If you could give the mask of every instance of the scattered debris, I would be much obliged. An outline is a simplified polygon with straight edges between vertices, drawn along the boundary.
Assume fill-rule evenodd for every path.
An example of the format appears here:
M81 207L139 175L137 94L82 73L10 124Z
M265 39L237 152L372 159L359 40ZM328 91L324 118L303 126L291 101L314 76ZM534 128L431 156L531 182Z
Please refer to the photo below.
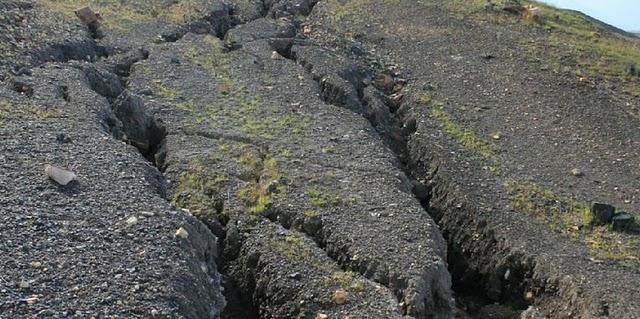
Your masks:
M185 239L187 239L189 235L189 233L182 227L181 227L176 231L175 236L176 238Z
M31 262L30 265L32 268L40 268L42 267L42 263L40 262Z
M315 318L316 319L328 319L329 317L328 315L320 313L318 313Z
M591 208L591 215L592 213L594 223L599 225L603 225L608 224L611 220L613 216L615 211L615 207L611 205L600 203L594 203Z
M44 170L46 175L60 185L64 186L68 184L77 178L76 174L70 171L66 170L47 164Z

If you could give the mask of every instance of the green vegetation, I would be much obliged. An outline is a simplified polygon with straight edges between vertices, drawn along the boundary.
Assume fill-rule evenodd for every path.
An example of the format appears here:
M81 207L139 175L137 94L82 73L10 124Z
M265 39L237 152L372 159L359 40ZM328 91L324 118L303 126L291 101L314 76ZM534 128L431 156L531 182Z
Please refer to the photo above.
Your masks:
M509 180L504 186L509 196L513 209L529 215L557 232L570 239L584 243L588 248L590 253L594 258L636 263L640 261L639 241L633 235L609 231L606 226L596 227L592 225L593 220L589 204L551 192L532 182Z
M193 160L188 166L180 175L177 185L175 187L171 201L175 206L187 209L198 217L205 217L204 214L216 207L216 199L221 189L228 179L225 175L215 173L207 169L208 165L199 160Z
M304 213L305 217L312 218L314 218L320 216L320 213L318 211L312 210L305 210Z
M8 114L11 108L11 103L10 105L9 100L4 98L0 98L0 121L2 121Z
M356 277L359 276L355 273L350 271L338 271L331 273L330 277L332 285L337 285L344 289L359 292L364 289L364 281Z
M329 207L342 205L346 201L336 194L329 192L322 192L319 188L315 187L311 187L306 190L306 194L309 198L312 205L316 207L325 208Z
M592 221L592 217L589 205L572 198L567 198L544 189L538 185L532 182L524 182L512 180L508 180L505 184L505 189L510 197L512 207L517 210L527 214L548 225L553 229L564 233L575 234L583 227L591 225Z
M447 8L462 17L472 17L479 22L488 22L498 24L511 24L520 22L545 31L544 38L538 38L526 37L521 39L521 44L532 51L532 56L540 57L556 71L561 69L561 59L566 59L569 55L576 63L576 76L582 78L601 77L619 84L623 92L635 96L640 96L640 76L626 75L626 70L629 65L640 66L640 41L634 41L609 31L581 15L571 11L559 9L536 1L522 1L522 5L531 5L537 7L539 11L539 18L534 22L507 14L486 14L482 9L485 0L456 0L447 2Z
M161 80L154 80L153 83L154 90L156 95L163 98L168 100L172 100L176 99L179 95L178 91L170 87Z
M205 49L192 47L185 50L183 57L191 63L199 66L215 79L216 90L220 104L203 108L198 112L192 109L198 123L208 122L217 124L224 123L240 129L243 133L267 139L271 139L286 135L296 138L300 138L305 129L311 124L312 118L307 114L282 114L281 106L265 101L261 95L234 78L230 68L231 62L229 56L225 54L221 41L207 34L203 39L208 45Z
M56 116L60 112L56 109L53 109L45 107L37 106L32 106L29 110L31 114L32 114L39 120L43 121L47 120Z
M238 191L238 195L244 202L247 207L247 213L251 215L257 215L265 211L272 202L274 193L283 192L287 190L277 184L280 177L277 166L277 162L274 158L268 157L262 160L257 159L251 155L243 156L240 160L241 163L254 169L261 165L260 175L257 181L248 183Z
M431 117L437 121L447 133L453 137L467 149L477 153L489 160L496 160L498 150L495 145L476 136L474 132L468 129L463 128L456 124L448 113L444 109L442 105L434 105L431 109Z
M307 260L307 261L312 259L312 253L310 249L304 245L302 238L297 235L293 234L289 234L283 238L275 240L273 244L274 249L283 255L292 259L303 260Z
M59 13L71 19L75 19L74 10L88 5L102 16L105 27L125 32L132 26L137 24L146 23L158 19L173 23L180 24L192 19L202 14L203 2L192 0L158 1L130 0L125 1L121 0L43 0L38 2L49 10L53 12Z

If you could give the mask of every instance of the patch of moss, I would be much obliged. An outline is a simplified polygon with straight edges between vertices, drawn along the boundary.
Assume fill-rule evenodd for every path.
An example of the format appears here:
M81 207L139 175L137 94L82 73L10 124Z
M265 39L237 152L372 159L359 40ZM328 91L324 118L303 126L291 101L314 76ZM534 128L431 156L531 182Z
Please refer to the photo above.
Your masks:
M216 106L209 106L194 116L201 118L201 122L208 121L212 123L224 123L238 128L247 135L270 139L285 135L299 138L311 122L311 117L307 114L295 114L283 113L280 106L265 100L262 96L235 79L230 68L231 62L229 56L224 53L224 49L220 41L210 36L205 36L203 41L210 45L206 47L188 48L183 53L183 57L188 61L203 68L215 81L217 98L221 102Z
M553 229L567 234L572 233L575 235L581 228L591 225L592 221L592 215L588 204L572 198L565 197L544 189L538 185L532 182L525 182L512 180L508 180L505 184L505 189L509 195L512 207L517 210L527 214L548 225Z
M600 230L591 233L585 237L585 241L589 250L589 252L594 258L598 259L619 261L626 264L635 265L640 265L640 254L638 251L638 245L640 244L637 239L630 240L629 238L623 238L623 235L616 233Z
M49 11L61 14L69 19L75 19L74 10L88 5L102 16L105 27L123 32L128 32L131 26L139 24L148 23L154 20L164 21L179 24L184 23L204 13L206 4L195 0L155 1L131 0L88 0L84 1L78 0L43 0L37 2L49 10Z
M463 128L456 124L448 113L444 109L441 105L434 105L431 109L431 117L439 122L444 131L453 137L467 149L479 154L485 158L491 160L496 160L498 149L495 145L476 136L474 132L468 129Z
M338 271L331 273L330 277L332 285L337 285L344 289L359 292L364 290L364 284L363 280L356 278L359 276L355 273L350 271Z
M0 121L2 121L9 113L11 106L8 99L0 98Z
M173 88L170 87L165 83L161 80L155 80L151 83L153 83L153 87L156 95L163 98L168 100L172 100L176 99L179 95L179 92ZM180 105L178 105L178 108L180 108ZM181 105L184 106L186 105Z
M338 206L343 204L346 202L340 196L336 194L331 192L323 191L316 187L311 187L306 190L305 194L309 197L311 204L316 207L325 208L334 206Z
M35 116L38 120L44 121L54 117L58 114L58 110L56 109L52 109L44 107L36 106L32 106L29 110L31 114Z
M312 210L306 210L305 212L304 210L304 215L309 218L314 218L320 216L320 213L318 211Z
M228 181L228 177L223 174L219 174L208 169L206 164L199 160L195 160L190 162L186 169L180 173L179 179L175 187L171 200L172 204L178 207L186 208L196 216L200 217L203 212L213 210L216 206L216 198L224 184Z
M297 235L293 234L289 234L283 238L280 238L274 241L273 244L274 249L284 256L294 259L300 259L307 260L311 259L312 255L311 251L304 243L301 237Z
M515 210L528 214L557 232L573 240L584 243L588 248L590 253L594 258L621 261L629 261L638 262L640 255L638 250L639 242L633 235L613 232L604 227L594 227L589 205L574 198L565 197L545 189L534 183L510 180L504 186L510 198L511 204Z
M247 213L251 215L257 215L265 211L272 202L274 194L282 192L286 193L287 188L280 187L284 185L277 185L280 178L280 173L278 172L277 161L271 157L267 157L263 159L257 159L253 154L243 155L239 161L257 171L260 166L259 172L260 174L257 180L248 183L238 191L238 195L244 202L247 207Z

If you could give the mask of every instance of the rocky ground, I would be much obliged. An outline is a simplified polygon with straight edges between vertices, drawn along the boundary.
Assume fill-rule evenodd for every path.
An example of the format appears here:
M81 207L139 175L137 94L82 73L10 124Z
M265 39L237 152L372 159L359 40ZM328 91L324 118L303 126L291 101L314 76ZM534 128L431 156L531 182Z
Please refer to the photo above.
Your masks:
M87 4L79 1L10 1L0 2L0 146L3 261L0 276L0 318L111 317L230 318L636 318L639 289L637 224L599 225L589 212L591 202L605 202L634 214L639 208L637 144L638 80L630 69L636 51L607 55L612 46L622 51L634 46L627 36L546 7L534 22L496 10L485 11L481 1L415 2L394 0L154 1L88 1L102 17L99 27L83 25L72 11ZM45 175L45 164L71 170L78 178L62 186ZM597 37L598 51L570 42L579 36Z

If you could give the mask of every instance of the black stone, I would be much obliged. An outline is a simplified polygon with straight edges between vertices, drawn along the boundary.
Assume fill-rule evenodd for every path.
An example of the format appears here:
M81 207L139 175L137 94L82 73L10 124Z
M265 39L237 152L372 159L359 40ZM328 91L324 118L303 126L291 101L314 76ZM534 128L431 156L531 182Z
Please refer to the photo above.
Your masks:
M56 136L56 141L61 144L69 143L72 141L70 137L63 133L61 133Z
M625 229L633 222L634 218L633 216L625 212L620 212L615 214L612 218L612 225L614 230L623 230Z
M594 223L600 225L606 224L610 222L615 212L615 207L611 205L607 204L599 203L594 203L591 208L591 212L594 218Z

